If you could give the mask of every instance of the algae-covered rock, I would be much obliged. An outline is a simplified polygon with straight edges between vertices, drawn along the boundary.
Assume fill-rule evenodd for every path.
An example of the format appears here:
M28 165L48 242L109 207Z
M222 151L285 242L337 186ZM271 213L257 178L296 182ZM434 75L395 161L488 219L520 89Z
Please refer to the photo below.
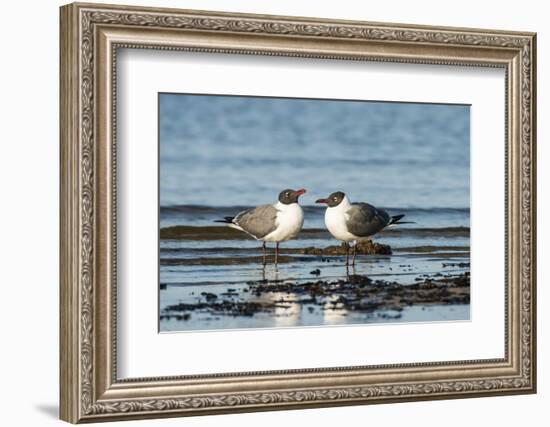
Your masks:
M366 255L371 254L390 255L392 254L391 247L388 245L373 242L371 239L366 241L360 242L357 245L357 253Z
M310 255L346 255L349 250L350 255L354 249L344 242L340 245L335 245L322 248L309 247L300 249L300 253ZM356 249L358 254L363 255L392 255L391 247L387 245L376 243L371 240L368 240L357 243Z

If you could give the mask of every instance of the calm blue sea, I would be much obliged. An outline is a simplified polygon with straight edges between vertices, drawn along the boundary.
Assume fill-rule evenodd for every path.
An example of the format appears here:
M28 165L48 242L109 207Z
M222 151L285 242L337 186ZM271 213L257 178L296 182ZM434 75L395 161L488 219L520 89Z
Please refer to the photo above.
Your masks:
M369 202L377 206L408 208L469 208L470 106L264 98L246 97L160 94L160 201L162 206L177 205L233 206L252 205L272 202L283 188L305 187L308 191L301 203L311 205L318 198L339 190L346 192L352 200Z

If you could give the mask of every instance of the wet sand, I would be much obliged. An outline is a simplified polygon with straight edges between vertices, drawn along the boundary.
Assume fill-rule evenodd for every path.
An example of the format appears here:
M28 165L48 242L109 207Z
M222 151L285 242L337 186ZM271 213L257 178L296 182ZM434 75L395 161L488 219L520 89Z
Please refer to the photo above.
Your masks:
M294 305L307 306L307 310L339 311L368 313L390 311L397 312L395 318L401 317L399 313L409 306L418 305L426 306L437 305L470 304L470 276L468 272L457 275L439 273L431 277L417 277L414 284L404 285L395 281L375 280L363 275L349 275L346 279L334 280L319 280L302 283L280 280L248 281L246 287L238 291L234 288L228 288L223 292L201 292L196 303L181 303L167 306L161 320L169 320L173 316L178 320L189 320L194 312L213 315L236 316L253 316L259 312L274 313L279 309L292 310ZM243 300L241 292L253 296ZM316 275L320 274L319 270L315 270L310 273ZM277 298L264 298L273 295Z
M189 257L166 256L160 260L166 278L170 278L171 268L178 278L180 269L185 269L188 276L186 282L160 282L160 331L180 331L325 325L457 320L468 320L470 305L470 276L469 247L427 245L392 249L389 245L367 242L359 248L356 267L345 267L346 245L294 247L282 249L278 266L272 264L273 255L270 251L267 265L262 265L262 257L257 247L226 247L223 254L198 247ZM208 281L200 281L207 271L211 273Z

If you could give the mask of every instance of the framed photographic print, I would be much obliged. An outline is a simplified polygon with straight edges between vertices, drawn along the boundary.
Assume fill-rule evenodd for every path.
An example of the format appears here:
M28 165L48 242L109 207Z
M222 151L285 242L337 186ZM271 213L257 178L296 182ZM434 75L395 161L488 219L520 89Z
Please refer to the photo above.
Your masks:
M61 7L61 418L72 423L84 422L527 393L536 392L535 251L535 33L526 33L105 5L73 4Z

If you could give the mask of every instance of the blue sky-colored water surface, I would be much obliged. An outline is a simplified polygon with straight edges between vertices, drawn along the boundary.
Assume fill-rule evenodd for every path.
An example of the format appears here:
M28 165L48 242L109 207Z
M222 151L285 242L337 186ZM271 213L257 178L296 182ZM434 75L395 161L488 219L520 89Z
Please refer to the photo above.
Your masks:
M239 206L274 202L279 191L285 188L306 187L308 192L301 201L305 205L313 204L315 199L337 190L345 191L352 200L367 201L377 206L409 208L468 208L470 193L470 106L459 105L399 103L177 94L159 94L160 144L160 206L184 205Z

